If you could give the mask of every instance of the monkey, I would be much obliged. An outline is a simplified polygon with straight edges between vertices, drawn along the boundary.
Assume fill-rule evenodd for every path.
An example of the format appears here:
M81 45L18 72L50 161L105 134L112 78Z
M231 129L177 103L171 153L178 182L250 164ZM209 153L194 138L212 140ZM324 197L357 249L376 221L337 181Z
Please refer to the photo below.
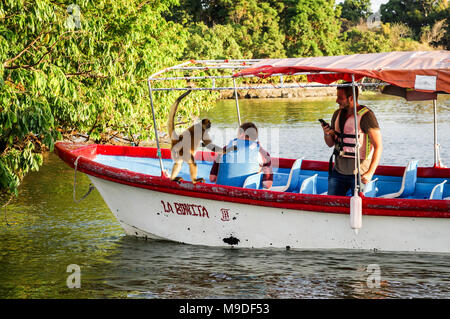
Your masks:
M174 162L171 174L170 179L177 182L182 180L182 178L177 176L181 169L183 161L189 165L190 175L193 184L206 181L202 178L197 178L197 165L194 156L198 147L203 146L212 151L219 153L223 153L222 148L212 143L212 142L208 135L208 131L211 126L211 121L206 118L200 122L191 126L180 135L175 132L175 125L174 121L176 112L180 101L189 94L193 90L189 90L184 93L172 104L169 115L168 122L168 131L171 142L171 156Z

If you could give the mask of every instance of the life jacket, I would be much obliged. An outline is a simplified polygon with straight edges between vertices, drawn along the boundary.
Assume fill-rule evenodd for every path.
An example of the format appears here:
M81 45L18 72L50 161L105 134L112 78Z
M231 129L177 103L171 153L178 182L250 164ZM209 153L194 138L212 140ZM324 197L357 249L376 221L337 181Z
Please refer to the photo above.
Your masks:
M353 113L345 122L344 127L342 134L340 131L339 123L340 113L336 116L335 126L335 132L337 136L337 140L335 144L335 148L338 152L340 156L350 158L356 158L356 147L355 124L354 117ZM361 161L370 158L373 154L373 146L368 135L363 132L360 125L361 121L363 115L370 111L367 107L363 107L362 109L357 112L358 137L359 145L359 157Z
M329 170L329 174L331 174L333 158L333 156L338 156L350 158L356 158L356 145L355 122L353 113L347 118L344 125L343 132L340 131L339 122L341 113L339 113L336 118L334 125L334 128L337 139L335 141L335 147L332 156L330 157ZM357 112L358 137L359 147L359 154L360 162L372 157L374 148L368 135L363 132L360 125L363 115L370 111L367 107L364 107Z
M247 177L251 175L259 172L261 168L259 160L260 154L259 155L260 146L258 142L240 139L234 139L225 148L230 149L236 146L236 151L229 151L221 156L219 160L219 167L217 179L217 184L231 186L242 187Z

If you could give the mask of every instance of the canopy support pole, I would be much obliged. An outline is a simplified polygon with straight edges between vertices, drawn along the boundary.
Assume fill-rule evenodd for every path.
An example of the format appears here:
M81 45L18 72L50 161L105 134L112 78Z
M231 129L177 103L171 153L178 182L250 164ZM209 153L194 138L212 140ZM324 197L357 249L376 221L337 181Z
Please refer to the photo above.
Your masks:
M355 86L356 86L354 74L352 74L352 83L353 105L354 116L355 128L356 145L355 154L355 159L356 163L355 167L356 171L356 179L354 195L355 195L360 192L361 188L360 164L360 155L359 151L360 143L359 145L358 126L356 98L356 93Z
M241 119L239 107L238 96L236 82L235 78L233 77L234 92L236 104L237 113L239 126L241 126Z
M151 80L149 78L148 83L148 84L150 99L152 112L153 120L153 124L155 133L155 137L157 146L157 155L159 159L160 166L161 172L161 176L165 176L164 171L165 173L164 168L162 160L162 155L160 146L159 142L159 138L157 129L155 116L153 99L152 94Z
M437 137L437 100L433 100L434 123L434 167L440 167L442 166L440 158L439 149L440 145L438 144Z

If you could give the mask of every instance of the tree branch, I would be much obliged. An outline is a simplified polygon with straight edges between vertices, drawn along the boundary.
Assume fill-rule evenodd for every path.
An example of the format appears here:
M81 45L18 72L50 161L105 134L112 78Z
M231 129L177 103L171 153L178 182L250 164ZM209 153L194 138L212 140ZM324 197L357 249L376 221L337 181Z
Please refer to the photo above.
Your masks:
M75 76L82 76L90 78L108 78L108 76L100 74L91 74L92 70L87 71L72 73L65 73L65 75L67 78Z
M8 68L7 64L17 59L25 53L28 49L34 45L41 36L42 35L44 31L42 30L35 39L22 50L19 54L12 58L5 61L4 63L4 67L7 68ZM47 33L49 33L48 31Z
M28 69L40 64L45 57L52 52L56 44L61 40L67 37L63 37L65 34L79 32L77 31L67 31L63 33L62 33L56 41L49 47L47 52L42 55L40 59L36 62L32 64L26 65L20 65L8 66L4 65L5 68L8 69L17 69L21 68L24 69Z

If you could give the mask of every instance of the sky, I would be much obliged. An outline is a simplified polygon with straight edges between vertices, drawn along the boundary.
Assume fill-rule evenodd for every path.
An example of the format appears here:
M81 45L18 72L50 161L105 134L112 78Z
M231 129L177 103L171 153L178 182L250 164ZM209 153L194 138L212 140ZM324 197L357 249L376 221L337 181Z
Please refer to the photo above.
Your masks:
M390 0L371 0L372 8L372 12L377 12L379 9L381 5L381 4L385 4Z
M374 13L378 11L381 5L386 3L390 0L371 0L371 5L372 3L371 9L372 7L372 12L374 12ZM340 3L345 1L344 0L336 0L336 3Z

